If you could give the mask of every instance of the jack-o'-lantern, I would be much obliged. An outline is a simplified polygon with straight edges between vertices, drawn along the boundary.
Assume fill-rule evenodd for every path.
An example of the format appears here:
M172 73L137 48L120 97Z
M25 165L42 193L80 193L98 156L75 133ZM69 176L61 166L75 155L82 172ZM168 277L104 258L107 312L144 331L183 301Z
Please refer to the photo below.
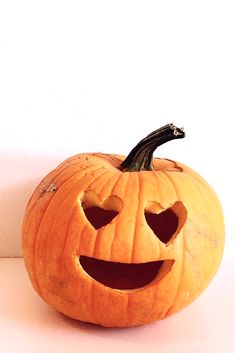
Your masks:
M184 131L176 127L171 123L152 133L138 143L126 158L124 156L98 153L78 154L62 163L45 178L36 189L27 206L23 224L23 251L26 267L35 290L50 305L69 317L106 326L121 327L139 325L164 318L178 311L193 301L206 287L218 269L222 256L224 241L224 227L222 210L216 194L204 179L184 164L166 159L153 158L153 153L156 148L167 141L185 137Z

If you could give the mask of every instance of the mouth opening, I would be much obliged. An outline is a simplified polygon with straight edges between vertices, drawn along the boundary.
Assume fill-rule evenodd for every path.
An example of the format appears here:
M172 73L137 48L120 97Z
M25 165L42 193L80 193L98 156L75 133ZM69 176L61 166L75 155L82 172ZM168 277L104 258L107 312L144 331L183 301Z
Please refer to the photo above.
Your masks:
M175 260L167 260L155 261L143 263L126 263L114 262L96 259L91 257L84 256L80 256L80 263L83 268L88 275L97 281L104 285L113 289L119 289L123 290L134 289L144 287L150 283L156 278L161 278L167 274L170 270Z

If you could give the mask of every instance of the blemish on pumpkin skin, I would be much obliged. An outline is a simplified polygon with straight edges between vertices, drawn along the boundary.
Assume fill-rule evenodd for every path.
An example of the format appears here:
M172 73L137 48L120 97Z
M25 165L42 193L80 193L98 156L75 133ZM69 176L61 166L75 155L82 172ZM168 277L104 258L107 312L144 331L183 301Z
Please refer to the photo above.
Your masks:
M64 288L68 286L68 283L63 281L59 281L56 286L59 288Z
M54 276L50 275L49 278L53 286L57 288L66 288L68 286L68 282L61 280L60 280Z
M48 192L53 192L57 191L58 188L57 187L54 183L46 183L42 185L40 189L41 196Z

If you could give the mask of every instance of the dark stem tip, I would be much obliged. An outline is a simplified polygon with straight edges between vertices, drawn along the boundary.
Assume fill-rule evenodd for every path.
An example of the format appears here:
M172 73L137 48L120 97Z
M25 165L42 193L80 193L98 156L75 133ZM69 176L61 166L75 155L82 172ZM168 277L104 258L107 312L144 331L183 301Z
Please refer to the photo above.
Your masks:
M128 171L139 171L144 170L146 171L153 170L152 162L153 154L157 147L165 143L174 139L185 138L185 133L183 128L179 128L175 126L175 125L171 123L164 126L154 131L148 135L137 144L131 151L124 161L121 163L120 168L123 172Z
M170 124L168 124L170 128L171 129L173 130L173 134L178 138L184 138L185 136L185 132L183 127L179 128L177 127L172 123Z

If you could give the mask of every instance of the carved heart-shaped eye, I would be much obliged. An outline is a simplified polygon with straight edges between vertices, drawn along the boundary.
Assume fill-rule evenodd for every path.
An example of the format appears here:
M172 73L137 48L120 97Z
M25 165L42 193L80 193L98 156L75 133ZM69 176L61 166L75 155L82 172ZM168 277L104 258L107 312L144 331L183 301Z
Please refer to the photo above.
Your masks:
M185 207L181 201L177 201L173 206L159 213L153 213L147 210L145 212L145 218L148 224L155 234L163 243L167 244L175 238L185 223L187 216L187 211Z
M88 220L96 230L110 223L113 219L113 218L117 216L118 212L113 210L106 210L101 208L97 206L90 206L92 207L84 208L84 212Z
M120 199L116 196L112 196L104 197L102 201L100 201L97 195L90 191L87 191L82 198L82 207L85 215L87 219L93 227L97 230L105 226L111 222L119 213L122 207L122 203Z

